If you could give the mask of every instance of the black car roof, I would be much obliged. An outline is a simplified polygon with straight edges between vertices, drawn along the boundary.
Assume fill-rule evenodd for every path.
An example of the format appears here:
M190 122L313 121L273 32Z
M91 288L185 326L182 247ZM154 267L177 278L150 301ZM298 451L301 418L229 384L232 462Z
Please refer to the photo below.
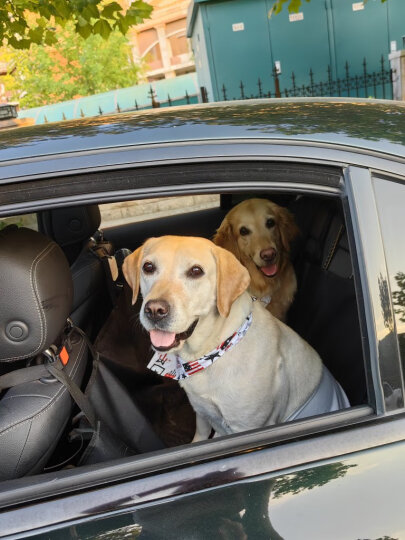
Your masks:
M346 98L296 98L292 99L269 99L196 105L85 118L76 120L13 129L0 132L0 163L5 161L36 158L63 153L109 149L126 146L187 141L230 139L276 139L340 145L405 157L405 130L404 103L385 100L365 100Z

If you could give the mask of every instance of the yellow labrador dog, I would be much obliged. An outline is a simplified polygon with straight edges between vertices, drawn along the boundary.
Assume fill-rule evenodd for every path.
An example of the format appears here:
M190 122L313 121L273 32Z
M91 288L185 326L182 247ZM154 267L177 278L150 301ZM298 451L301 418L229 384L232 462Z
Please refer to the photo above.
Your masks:
M213 427L217 436L233 433L338 409L349 405L343 391L325 368L316 352L292 330L269 313L259 301L254 301L246 291L250 281L248 270L228 251L203 238L165 236L151 239L124 260L123 272L133 292L134 304L141 289L143 300L139 319L149 334L155 354L147 367L163 376L178 379L188 396L197 416L195 441L208 438Z
M297 287L295 272L289 258L290 244L299 231L294 221L293 215L286 209L266 199L253 198L243 201L230 210L223 220L213 239L214 243L232 252L243 265L248 269L251 279L249 292L263 302L271 313L281 320L285 320L287 311L293 300Z

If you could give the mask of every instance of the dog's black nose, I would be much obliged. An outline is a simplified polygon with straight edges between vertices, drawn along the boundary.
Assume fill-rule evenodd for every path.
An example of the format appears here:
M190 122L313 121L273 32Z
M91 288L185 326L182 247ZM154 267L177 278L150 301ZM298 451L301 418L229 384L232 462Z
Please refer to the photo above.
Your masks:
M170 309L168 302L164 300L149 300L145 305L144 310L145 314L149 320L153 322L157 322L168 316Z
M277 254L276 250L273 248L269 248L265 249L260 252L260 257L266 262L272 262L276 258Z

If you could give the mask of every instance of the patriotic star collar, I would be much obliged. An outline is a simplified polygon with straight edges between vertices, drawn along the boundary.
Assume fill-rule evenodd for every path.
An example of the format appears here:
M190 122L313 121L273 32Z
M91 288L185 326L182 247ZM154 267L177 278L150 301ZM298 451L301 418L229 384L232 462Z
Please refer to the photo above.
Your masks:
M244 337L252 322L252 312L245 320L239 329L236 331L219 346L210 352L204 355L200 358L189 362L182 361L181 357L176 353L168 353L156 352L147 366L150 370L162 376L177 380L184 379L210 366L238 343Z

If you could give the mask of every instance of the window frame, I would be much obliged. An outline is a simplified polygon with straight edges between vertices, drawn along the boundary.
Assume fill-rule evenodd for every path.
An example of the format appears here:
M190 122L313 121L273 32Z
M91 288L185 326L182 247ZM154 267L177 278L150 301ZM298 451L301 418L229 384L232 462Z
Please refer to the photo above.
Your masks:
M380 415L396 414L404 408L391 403L388 395L384 395L384 382L389 384L387 371L392 368L396 370L395 376L396 386L401 393L403 402L405 394L401 363L398 350L395 358L389 357L380 346L382 339L379 334L378 323L381 318L381 303L379 293L374 284L380 275L382 280L389 282L388 271L385 256L383 240L372 182L372 176L377 173L366 168L356 167L350 167L345 171L346 185L351 213L354 224L354 239L359 263L360 281L362 282L363 300L365 307L366 324L369 338L370 357L368 377L369 383L374 390L376 413ZM391 317L395 316L391 310Z
M393 294L393 284L389 272L391 265L390 249L387 243L388 234L385 230L384 221L382 213L384 211L382 204L379 203L379 195L376 188L379 182L389 183L393 185L401 186L403 197L405 197L405 184L404 179L374 172L371 175L372 185L380 228L382 240L384 247L385 264L387 272L387 282L389 294L389 306L388 315L391 319L393 324L391 339L396 342L392 344L397 353L402 376L402 395L405 396L404 386L405 387L404 371L405 367L405 351L401 355L400 339L400 335L404 336L404 333L400 334L398 330L398 326L399 322L395 312ZM382 183L379 187L384 187Z

